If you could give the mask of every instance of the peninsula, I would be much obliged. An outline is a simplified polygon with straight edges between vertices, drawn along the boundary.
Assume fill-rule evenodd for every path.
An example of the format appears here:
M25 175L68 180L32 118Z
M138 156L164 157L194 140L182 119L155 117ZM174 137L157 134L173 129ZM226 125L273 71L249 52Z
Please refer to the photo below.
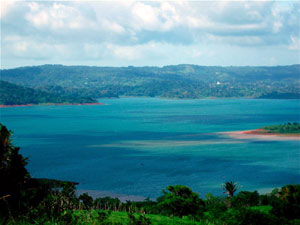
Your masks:
M296 122L290 123L289 121L289 123L278 125L265 126L258 129L252 130L241 131L225 132L221 132L221 134L224 134L236 139L252 139L273 140L299 140L300 142L300 123Z

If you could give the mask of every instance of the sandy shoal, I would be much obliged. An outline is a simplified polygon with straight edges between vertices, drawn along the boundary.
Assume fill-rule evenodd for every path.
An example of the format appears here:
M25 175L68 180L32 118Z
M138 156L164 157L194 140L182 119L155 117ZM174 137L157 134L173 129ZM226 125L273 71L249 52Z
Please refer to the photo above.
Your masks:
M300 141L300 134L284 134L268 133L264 133L263 130L259 129L258 129L254 130L237 131L225 132L219 132L219 134L223 134L235 139L251 139L270 140L296 140Z

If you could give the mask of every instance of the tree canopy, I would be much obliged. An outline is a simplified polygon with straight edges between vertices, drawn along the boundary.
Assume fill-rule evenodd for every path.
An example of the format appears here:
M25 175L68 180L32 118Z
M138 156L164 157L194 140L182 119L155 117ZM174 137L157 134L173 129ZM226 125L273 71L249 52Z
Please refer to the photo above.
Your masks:
M163 191L163 195L164 194L160 199L158 206L169 215L175 215L181 217L185 215L201 214L201 212L203 209L204 204L203 200L199 198L199 194L194 192L188 187L181 185L176 185L174 186L168 186L165 191L164 189Z

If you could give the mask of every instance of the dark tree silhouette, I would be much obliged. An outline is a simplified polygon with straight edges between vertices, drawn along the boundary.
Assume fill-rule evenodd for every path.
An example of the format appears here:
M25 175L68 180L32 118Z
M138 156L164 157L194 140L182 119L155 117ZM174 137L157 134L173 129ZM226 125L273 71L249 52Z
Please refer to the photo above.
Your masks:
M232 181L228 181L230 182L225 182L223 185L223 189L226 191L223 193L227 193L229 198L232 198L235 192L240 188L237 184L238 183L236 183Z
M4 125L0 124L0 183L1 181L0 190L0 213L6 213L7 205L8 203L13 209L20 198L22 190L26 182L31 177L25 167L27 163L27 158L23 158L23 156L19 153L20 147L14 147L10 138L12 133L11 131L7 129Z
M158 202L158 206L165 214L170 215L174 215L180 217L184 216L185 215L202 215L203 211L204 202L203 200L199 198L199 194L194 192L189 188L185 186L181 185L176 185L174 186L168 186L166 190L163 190L164 195L158 199L159 203Z

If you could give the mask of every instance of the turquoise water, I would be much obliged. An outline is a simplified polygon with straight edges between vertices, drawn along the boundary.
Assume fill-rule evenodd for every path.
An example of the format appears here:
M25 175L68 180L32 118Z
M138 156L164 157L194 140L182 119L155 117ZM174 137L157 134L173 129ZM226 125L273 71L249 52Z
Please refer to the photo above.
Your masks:
M214 194L222 195L221 184L232 179L243 186L242 190L254 190L267 191L273 188L292 183L300 183L300 141L284 141L238 140L215 132L255 129L265 125L285 123L291 121L300 121L300 100L275 100L229 99L182 100L169 100L153 98L121 98L100 100L107 105L83 106L41 106L6 108L1 108L1 122L14 132L13 140L15 145L20 146L22 154L29 157L28 169L33 177L52 178L80 182L79 189L92 190L99 190L127 195L141 196L154 198L160 195L162 189L171 184L179 184L188 185L203 196L210 191Z

